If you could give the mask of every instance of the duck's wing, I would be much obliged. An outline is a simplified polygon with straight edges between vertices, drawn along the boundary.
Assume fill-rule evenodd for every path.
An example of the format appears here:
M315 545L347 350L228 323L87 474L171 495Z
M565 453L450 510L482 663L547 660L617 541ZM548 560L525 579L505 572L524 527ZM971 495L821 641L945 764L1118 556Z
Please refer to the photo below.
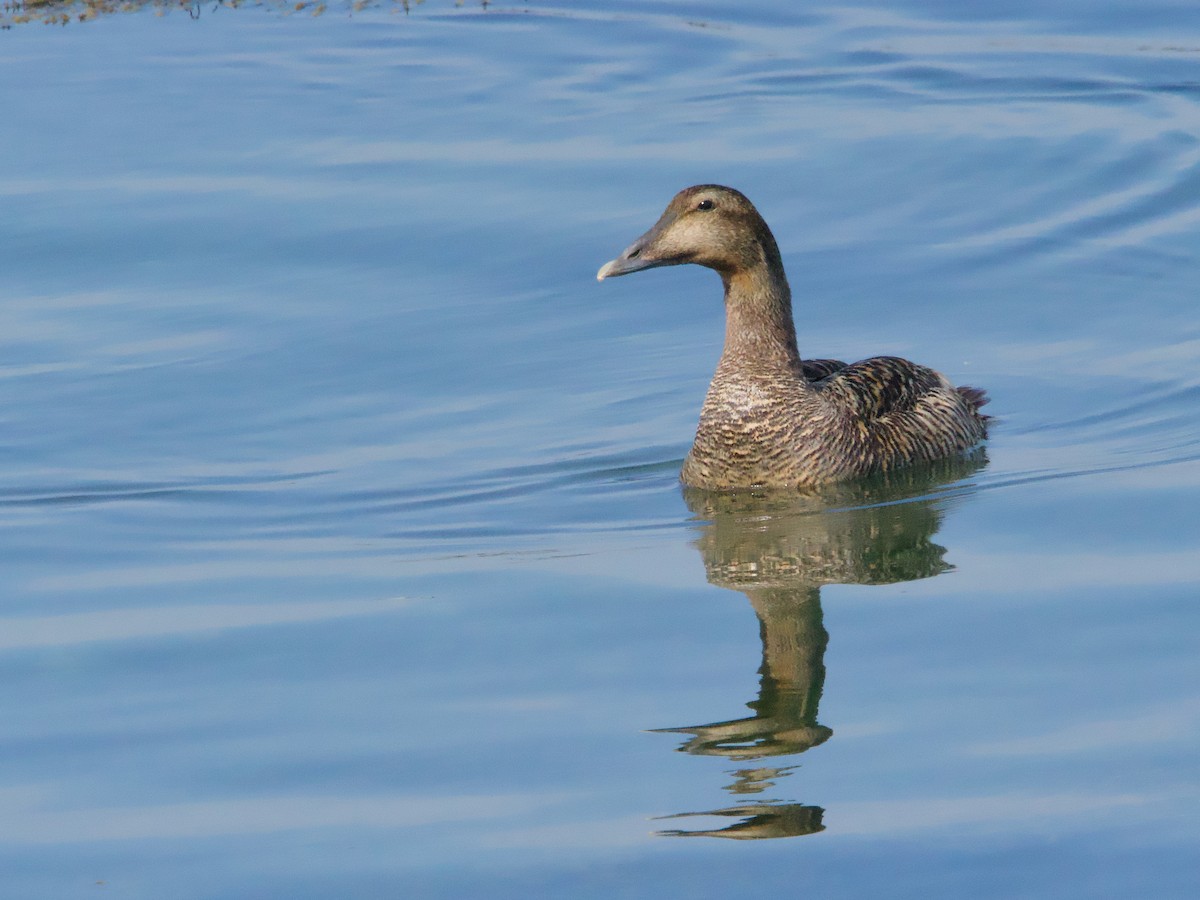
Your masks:
M861 440L863 457L876 467L887 469L898 463L935 459L968 449L987 436L987 418L978 411L987 398L982 391L972 388L955 388L941 373L901 358L875 357L846 366L813 386L821 392L835 417L856 427L845 429Z
M843 361L830 359L819 359L815 360L802 360L801 365L804 377L811 382L820 381L845 368L847 364Z
M933 395L943 395L957 392L946 378L934 370L899 357L874 357L841 367L818 384L828 400L859 421L867 423L912 410ZM963 397L970 402L974 397Z

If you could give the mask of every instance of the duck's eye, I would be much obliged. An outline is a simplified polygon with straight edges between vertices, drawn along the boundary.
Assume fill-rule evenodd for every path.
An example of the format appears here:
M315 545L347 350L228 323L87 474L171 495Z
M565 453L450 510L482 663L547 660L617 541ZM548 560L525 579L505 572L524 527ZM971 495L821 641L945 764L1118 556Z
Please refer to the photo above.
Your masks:
M712 199L702 199L697 206L697 210L708 211L714 209L714 203Z

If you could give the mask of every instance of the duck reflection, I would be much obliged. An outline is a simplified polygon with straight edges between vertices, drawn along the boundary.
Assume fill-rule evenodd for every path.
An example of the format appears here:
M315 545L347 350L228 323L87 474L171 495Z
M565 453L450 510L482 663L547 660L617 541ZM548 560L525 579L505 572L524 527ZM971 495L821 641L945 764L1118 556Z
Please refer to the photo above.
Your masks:
M942 519L948 487L981 469L987 460L982 449L970 455L806 493L715 493L685 488L685 503L703 524L697 541L710 583L745 593L759 619L763 653L758 697L748 703L751 716L705 724L656 730L691 736L678 748L683 752L740 761L761 760L802 753L827 741L834 732L818 721L818 708L825 678L824 655L828 641L820 601L820 587L829 584L888 584L931 577L953 568L944 561L945 549L932 541ZM682 813L668 818L703 816L737 819L732 824L704 830L663 830L659 834L750 839L804 835L822 830L822 807L763 800L702 812ZM738 796L761 794L795 769L796 765L738 768L727 790Z

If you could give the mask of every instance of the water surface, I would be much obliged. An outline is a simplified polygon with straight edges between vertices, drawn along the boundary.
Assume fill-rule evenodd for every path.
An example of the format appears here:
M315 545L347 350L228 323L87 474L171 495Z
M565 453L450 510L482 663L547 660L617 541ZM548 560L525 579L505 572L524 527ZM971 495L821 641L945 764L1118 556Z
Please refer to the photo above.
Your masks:
M410 9L207 8L110 14L57 29L28 22L0 33L0 201L0 565L0 681L7 726L0 744L0 840L6 894L24 897L660 897L803 891L817 897L1196 896L1200 462L1198 279L1200 16L1189 4L890 4L814 7L656 2L456 5L429 0ZM722 339L719 283L710 272L677 267L597 286L594 271L652 223L675 190L701 180L734 184L755 200L777 234L792 281L802 353L825 358L902 353L991 392L994 434L984 452L950 465L810 496L717 498L681 491L676 479Z

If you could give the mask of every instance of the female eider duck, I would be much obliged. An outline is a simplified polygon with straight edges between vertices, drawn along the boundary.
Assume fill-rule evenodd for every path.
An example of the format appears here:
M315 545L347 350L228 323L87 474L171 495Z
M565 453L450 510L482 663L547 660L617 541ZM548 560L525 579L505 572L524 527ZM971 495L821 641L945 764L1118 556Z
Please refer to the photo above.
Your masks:
M597 273L598 280L661 266L695 263L718 271L725 287L726 331L723 353L704 402L694 443L683 465L680 479L687 485L707 489L760 487L809 487L952 455L971 448L985 438L987 417L978 411L987 399L980 389L953 386L938 372L897 357L875 357L848 365L836 360L801 360L798 350L789 289L776 241L763 218L744 194L722 185L699 185L677 193L655 225Z

